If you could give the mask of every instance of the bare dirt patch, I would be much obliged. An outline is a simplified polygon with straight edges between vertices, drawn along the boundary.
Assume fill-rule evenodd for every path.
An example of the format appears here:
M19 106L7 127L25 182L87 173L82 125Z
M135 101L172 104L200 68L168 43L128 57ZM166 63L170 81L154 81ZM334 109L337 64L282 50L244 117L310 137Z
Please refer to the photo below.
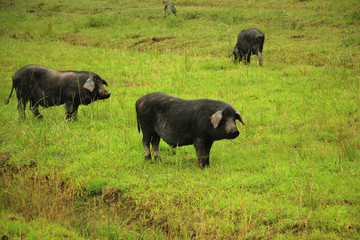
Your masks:
M143 39L137 42L133 45L133 47L143 43L148 43L152 44L167 40L176 38L174 36L170 36L168 37L153 37L149 39Z
M300 38L304 38L306 36L302 35L295 35L291 36L291 38L296 39Z

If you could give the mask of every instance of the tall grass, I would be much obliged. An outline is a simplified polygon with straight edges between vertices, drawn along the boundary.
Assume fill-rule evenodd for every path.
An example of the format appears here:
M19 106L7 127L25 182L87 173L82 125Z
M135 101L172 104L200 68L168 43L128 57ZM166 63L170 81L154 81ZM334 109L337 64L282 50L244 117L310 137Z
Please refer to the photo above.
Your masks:
M360 8L358 1L339 2L335 1L278 1L275 8L271 2L251 1L177 1L178 17L164 17L163 6L155 1L61 1L15 1L0 3L0 82L0 99L6 100L10 91L12 74L29 63L42 65L59 70L86 70L96 72L109 83L110 99L79 107L78 121L64 122L65 110L61 106L40 110L44 117L43 121L36 120L27 108L25 121L19 119L15 94L8 105L0 104L0 236L14 238L65 239L174 239L303 238L320 239L359 238L360 225L359 206L360 147L359 120L360 88L359 61L359 19L356 14ZM215 142L210 155L210 168L201 171L197 166L196 153L191 145L171 150L162 140L160 144L162 162L145 161L140 135L137 131L134 103L140 96L153 91L162 91L185 99L208 98L226 101L240 111L246 126L238 126L241 135L236 139ZM250 65L236 64L227 56L235 45L237 33L248 27L257 27L265 33L264 68L259 68L255 55Z

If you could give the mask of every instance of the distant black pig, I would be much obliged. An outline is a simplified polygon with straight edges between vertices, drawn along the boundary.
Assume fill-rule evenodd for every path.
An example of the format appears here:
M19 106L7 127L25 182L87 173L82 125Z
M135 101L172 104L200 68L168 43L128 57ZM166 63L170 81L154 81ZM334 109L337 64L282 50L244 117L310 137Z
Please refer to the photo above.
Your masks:
M265 37L264 33L259 30L255 28L250 28L240 32L238 36L237 41L235 48L231 51L230 56L234 53L235 62L238 58L240 60L238 61L246 60L247 63L250 63L250 59L251 55L258 55L259 65L263 67L263 63L262 54Z
M176 12L177 12L173 3L169 2L167 2L163 1L163 4L165 4L164 11L165 12L165 16L169 13L171 12L174 16L176 16Z
M14 87L15 88L18 101L17 107L22 118L25 118L25 108L28 101L30 101L30 109L37 118L43 118L38 109L39 105L45 108L65 104L66 114L66 119L70 119L72 117L76 117L77 111L80 104L87 105L94 101L101 99L106 99L110 97L110 93L103 87L103 84L107 85L106 81L94 73L86 71L57 71L42 66L34 65L29 65L22 68L13 75L13 83L10 95L4 104L8 104L13 92Z
M151 160L150 145L151 141L155 160L160 158L158 146L159 147L160 137L172 147L187 145L194 145L199 162L200 169L209 165L209 156L210 150L214 141L224 139L235 139L239 134L235 121L236 118L244 125L241 115L228 104L224 102L206 99L190 100L185 100L162 93L149 93L136 101L136 108L138 127L138 131L142 130L143 136L142 140L145 152L145 160Z

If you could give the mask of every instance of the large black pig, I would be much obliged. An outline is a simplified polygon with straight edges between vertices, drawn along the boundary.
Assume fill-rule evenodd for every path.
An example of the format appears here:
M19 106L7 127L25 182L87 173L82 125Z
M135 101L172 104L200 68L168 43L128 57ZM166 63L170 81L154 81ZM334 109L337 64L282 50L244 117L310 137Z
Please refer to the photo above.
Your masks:
M12 95L14 87L15 88L18 101L17 107L22 118L25 118L25 108L28 101L30 101L30 109L37 118L43 118L39 111L39 105L45 108L64 104L66 111L66 119L71 119L72 117L76 117L79 104L87 105L94 101L101 99L106 99L110 97L110 93L103 87L103 84L107 85L106 81L94 73L86 71L58 71L41 66L35 65L27 65L16 72L12 78L13 84L9 98L5 102L7 105Z
M199 162L200 169L209 165L209 156L210 150L214 141L224 139L235 139L239 134L235 121L236 118L244 125L241 115L228 104L224 102L206 99L190 100L185 100L162 93L157 92L148 94L137 100L136 104L136 108L138 127L138 131L142 130L143 134L143 144L145 152L145 160L151 160L150 145L151 142L155 159L159 159L159 143L161 138L172 147L187 145L194 145Z

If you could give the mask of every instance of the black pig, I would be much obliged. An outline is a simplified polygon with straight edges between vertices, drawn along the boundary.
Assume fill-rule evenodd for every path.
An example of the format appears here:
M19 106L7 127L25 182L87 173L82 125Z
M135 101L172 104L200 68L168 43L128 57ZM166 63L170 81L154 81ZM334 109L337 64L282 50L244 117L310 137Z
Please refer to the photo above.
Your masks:
M167 15L169 11L175 16L176 16L176 12L177 12L173 3L169 2L162 1L164 2L162 3L165 4L164 10L165 14L165 16Z
M101 99L106 99L110 97L110 93L103 87L103 84L107 85L106 81L94 73L86 71L57 71L42 66L34 65L29 65L22 68L13 75L13 83L10 95L5 102L7 105L12 95L14 87L15 88L18 101L17 107L22 118L25 118L25 108L28 101L30 101L30 109L37 118L43 118L38 109L39 105L45 108L65 104L66 114L66 119L70 119L72 117L76 117L79 104L87 105L94 101Z
M235 62L238 58L240 60L238 61L246 60L247 63L250 63L250 59L251 55L258 55L259 65L263 67L263 63L262 54L265 37L264 33L259 30L255 28L250 28L240 32L238 36L237 41L235 48L231 51L230 56L234 53Z
M185 100L162 93L158 92L148 94L137 100L136 107L138 131L142 130L143 134L143 144L145 152L145 160L151 160L150 145L151 141L155 160L160 158L158 146L159 147L160 137L172 147L188 145L194 145L199 162L200 169L209 165L209 155L211 147L214 141L224 139L235 139L239 134L235 121L236 118L244 125L241 115L228 104L224 102L206 99L190 100Z

